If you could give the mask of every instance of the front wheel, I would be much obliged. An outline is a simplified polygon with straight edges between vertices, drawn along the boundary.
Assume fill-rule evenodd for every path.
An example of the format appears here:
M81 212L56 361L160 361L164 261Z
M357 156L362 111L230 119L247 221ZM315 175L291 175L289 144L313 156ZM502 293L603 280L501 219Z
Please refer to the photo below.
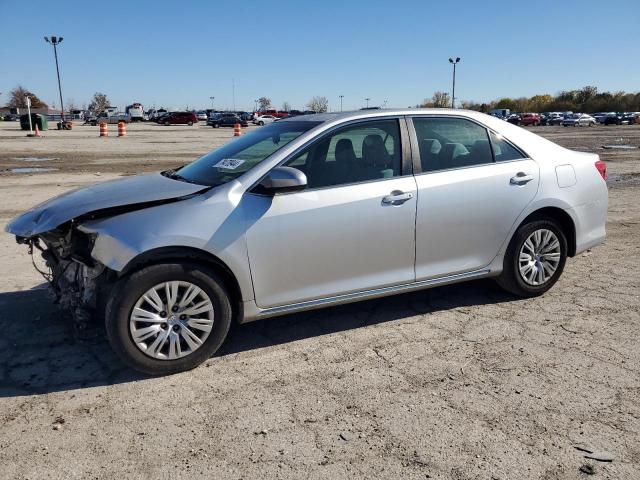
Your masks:
M264 126L264 122L263 121L259 121L261 122L258 122L259 127L260 126Z
M553 286L562 273L567 258L567 242L566 237L559 225L554 220L547 218L530 221L521 226L515 234L510 243L505 254L502 273L497 279L498 284L507 291L522 297L533 297L543 294Z
M119 281L107 305L105 326L109 342L114 350L127 365L141 372L152 375L167 375L192 369L208 359L222 344L230 327L232 312L229 296L224 285L212 270L190 263L172 263L148 266Z

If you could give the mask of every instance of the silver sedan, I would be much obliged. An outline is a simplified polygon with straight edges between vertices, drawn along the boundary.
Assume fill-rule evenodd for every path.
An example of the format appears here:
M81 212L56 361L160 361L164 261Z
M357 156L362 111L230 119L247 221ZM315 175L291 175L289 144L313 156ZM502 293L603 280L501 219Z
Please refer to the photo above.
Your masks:
M561 275L567 259L604 241L607 206L606 167L597 155L567 150L524 129L480 113L460 110L411 109L297 116L273 123L239 138L185 166L160 173L135 176L73 191L31 209L6 227L21 242L41 250L51 272L54 292L80 325L97 318L104 318L108 338L115 351L132 367L150 374L168 374L192 368L210 357L222 344L232 322L247 322L277 315L486 277L495 278L500 285L517 296L534 297L550 289Z

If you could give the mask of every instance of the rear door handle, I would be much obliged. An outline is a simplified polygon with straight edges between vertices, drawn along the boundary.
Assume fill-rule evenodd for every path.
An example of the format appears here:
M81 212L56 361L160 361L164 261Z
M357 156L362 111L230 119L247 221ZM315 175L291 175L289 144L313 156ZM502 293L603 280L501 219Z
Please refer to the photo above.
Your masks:
M527 174L523 172L518 172L515 176L511 177L510 182L511 184L516 185L523 185L533 180L534 179L533 175Z
M412 198L413 198L413 194L409 192L405 193L397 190L390 193L391 194L382 198L382 205L401 205Z

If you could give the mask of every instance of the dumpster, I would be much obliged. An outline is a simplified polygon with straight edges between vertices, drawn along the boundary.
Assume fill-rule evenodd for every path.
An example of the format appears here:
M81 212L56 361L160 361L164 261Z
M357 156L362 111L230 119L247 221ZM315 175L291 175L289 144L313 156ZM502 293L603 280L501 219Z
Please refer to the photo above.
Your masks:
M48 130L48 120L46 116L40 114L32 113L31 116L31 121L32 127L35 131L36 125L40 131ZM30 130L29 119L29 114L25 114L20 116L20 122L22 130Z

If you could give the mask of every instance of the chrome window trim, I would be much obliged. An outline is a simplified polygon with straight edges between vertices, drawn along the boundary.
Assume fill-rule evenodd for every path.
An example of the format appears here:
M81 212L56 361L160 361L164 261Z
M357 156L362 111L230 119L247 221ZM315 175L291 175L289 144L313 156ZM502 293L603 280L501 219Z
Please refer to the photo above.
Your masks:
M463 170L491 165L504 164L519 161L532 159L524 150L516 145L502 134L474 119L461 115L423 114L416 115L407 115L406 118L409 132L412 155L412 163L415 176L434 174L459 170ZM473 123L481 127L486 131L492 153L492 161L480 164L429 171L422 171L422 167L420 159L420 152L415 127L413 122L414 118L445 119L462 119ZM523 158L500 161L496 161L492 142L489 132L501 137L523 155Z

